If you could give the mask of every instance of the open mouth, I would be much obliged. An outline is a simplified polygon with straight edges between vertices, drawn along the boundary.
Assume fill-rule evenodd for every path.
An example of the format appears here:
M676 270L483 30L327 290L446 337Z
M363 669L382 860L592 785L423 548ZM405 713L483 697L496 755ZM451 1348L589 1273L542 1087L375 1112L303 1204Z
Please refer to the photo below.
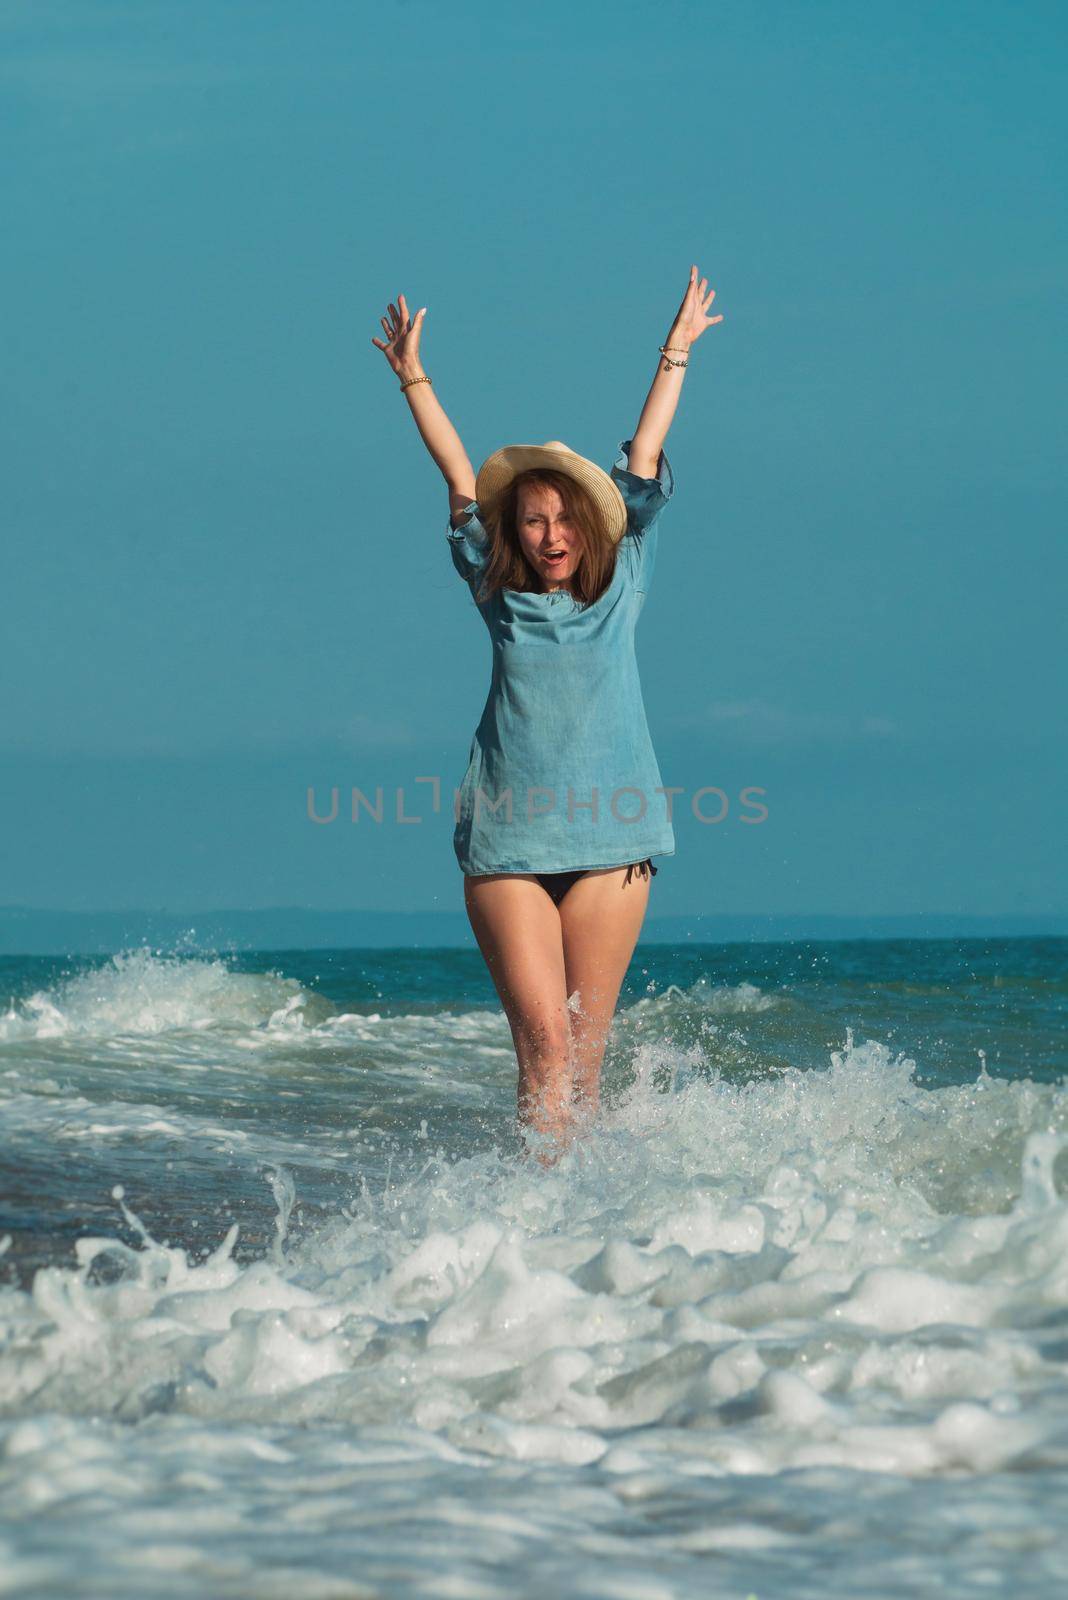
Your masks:
M546 554L543 559L549 566L557 566L567 559L567 551L559 551Z

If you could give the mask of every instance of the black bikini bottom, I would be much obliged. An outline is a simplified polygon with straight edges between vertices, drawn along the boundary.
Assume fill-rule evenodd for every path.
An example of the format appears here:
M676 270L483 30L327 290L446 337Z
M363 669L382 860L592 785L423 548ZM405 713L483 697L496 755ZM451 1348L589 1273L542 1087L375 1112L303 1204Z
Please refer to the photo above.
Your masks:
M580 869L578 870L534 875L558 906L566 891L579 879L590 874L591 870L603 869ZM657 873L658 869L652 862L650 857L645 860L628 865L624 884L629 884L632 873L636 872L643 878L650 878Z

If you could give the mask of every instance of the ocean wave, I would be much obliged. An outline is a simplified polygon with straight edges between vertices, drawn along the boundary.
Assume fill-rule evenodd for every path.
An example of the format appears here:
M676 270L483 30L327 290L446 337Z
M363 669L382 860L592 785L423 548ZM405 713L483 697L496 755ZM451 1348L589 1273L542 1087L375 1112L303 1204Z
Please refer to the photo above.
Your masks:
M243 973L233 971L220 959L167 956L145 949L120 951L103 964L62 978L51 990L39 990L12 1003L0 1020L0 1042L80 1036L112 1037L227 1028L261 1028L277 1030L322 1022L335 1010L323 997L307 991L295 980L276 973Z
M285 1202L273 1251L244 1267L234 1261L235 1228L204 1258L141 1233L139 1248L99 1236L78 1241L76 1268L42 1268L30 1289L0 1294L0 1407L10 1417L41 1409L133 1419L160 1412L229 1421L408 1423L466 1451L535 1461L653 1463L683 1429L709 1472L773 1472L814 1465L859 1466L916 1475L1036 1465L1065 1451L1062 1411L1040 1397L1062 1393L1058 1351L1068 1317L1068 1210L1058 1184L1068 1142L1068 1097L1062 1088L988 1080L931 1092L916 1087L912 1062L874 1041L846 1042L824 1069L738 1084L695 1071L666 1094L652 1086L660 1046L645 1047L637 1076L589 1139L548 1172L493 1150L450 1161L424 1144L417 1166L377 1191L364 1184L346 1208L297 1241L287 1243Z

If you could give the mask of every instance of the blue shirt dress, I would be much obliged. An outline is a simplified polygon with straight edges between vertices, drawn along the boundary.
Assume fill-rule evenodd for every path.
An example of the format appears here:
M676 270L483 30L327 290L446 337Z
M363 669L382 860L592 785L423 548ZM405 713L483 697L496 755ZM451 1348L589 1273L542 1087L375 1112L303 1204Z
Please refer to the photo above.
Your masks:
M447 537L454 567L467 582L492 639L492 677L487 700L471 744L468 767L455 800L454 851L465 876L504 872L550 873L617 866L676 851L669 807L649 732L634 647L635 629L654 570L658 517L675 489L666 455L661 451L656 478L645 479L627 470L631 440L623 440L611 474L627 505L627 528L618 543L613 579L597 601L583 609L565 589L543 593L499 589L480 605L476 593L490 544L475 500L455 515L473 514L461 529L448 524Z

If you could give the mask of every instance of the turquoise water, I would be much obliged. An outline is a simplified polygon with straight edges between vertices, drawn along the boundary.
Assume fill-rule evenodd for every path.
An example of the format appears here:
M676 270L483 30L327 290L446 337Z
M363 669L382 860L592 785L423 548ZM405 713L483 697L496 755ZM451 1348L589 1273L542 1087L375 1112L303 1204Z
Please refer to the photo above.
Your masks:
M261 958L127 952L87 962L0 959L0 1593L20 1595L689 1595L780 1595L1061 1592L1068 1572L1063 1526L1068 1505L1068 1095L1068 940L1025 940L639 947L620 1000L597 1129L550 1171L525 1160L515 1128L515 1057L477 951L274 952Z

